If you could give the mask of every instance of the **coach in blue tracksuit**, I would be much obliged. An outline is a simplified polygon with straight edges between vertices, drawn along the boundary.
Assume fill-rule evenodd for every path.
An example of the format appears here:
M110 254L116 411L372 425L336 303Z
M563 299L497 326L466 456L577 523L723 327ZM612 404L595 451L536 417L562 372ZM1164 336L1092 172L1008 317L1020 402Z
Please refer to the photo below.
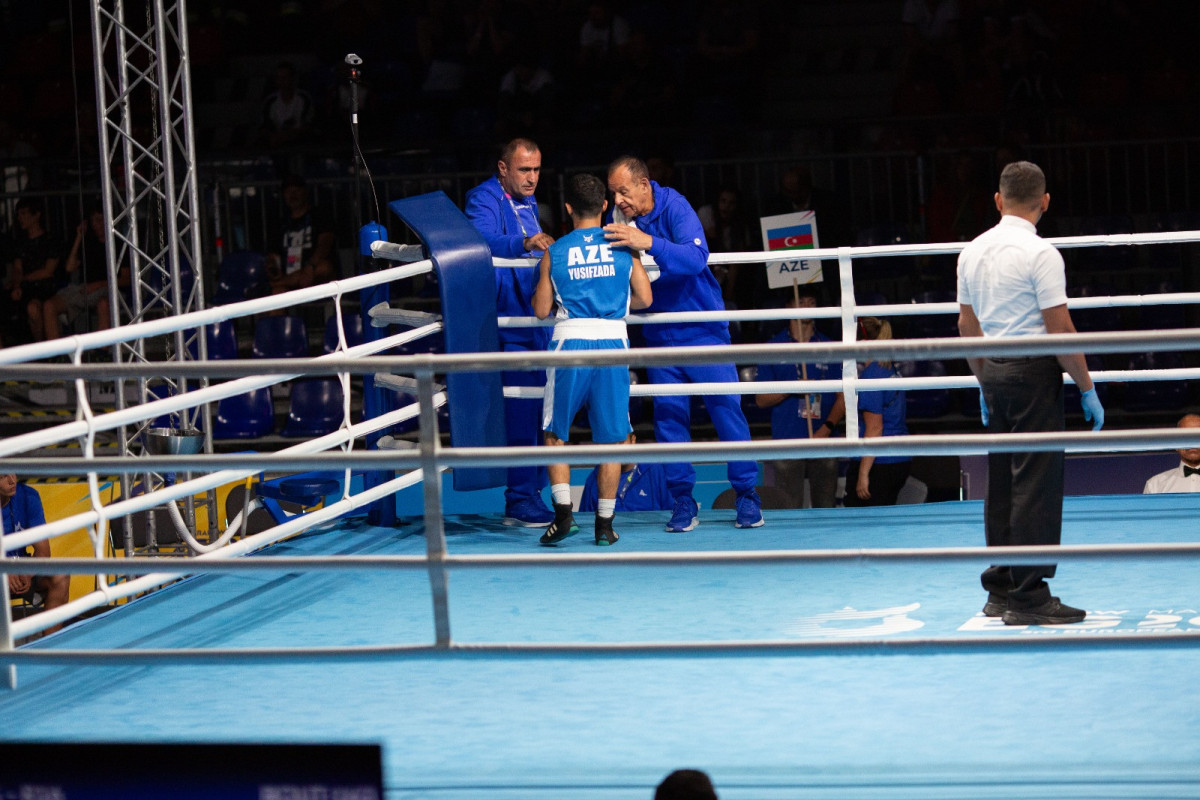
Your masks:
M539 257L556 240L541 230L535 193L541 170L541 154L537 144L529 139L517 138L508 143L501 153L497 174L469 191L466 198L466 215L485 239L494 257L510 258ZM553 513L542 498L542 489L548 484L544 467L517 467L508 469L505 496L505 524L529 527L542 527L553 521ZM502 267L495 270L498 315L533 317L532 301L539 277L537 268ZM505 399L506 438L509 445L538 445L542 441L539 399ZM499 337L501 351L544 351L550 338L550 329L543 327L528 328L500 328ZM545 372L538 370L503 372L504 386L545 386Z
M659 276L654 285L654 301L648 312L724 311L719 285L707 265L709 252L700 221L685 197L650 180L644 161L624 155L609 165L608 188L614 195L613 222L605 227L606 237L615 245L627 246L650 254L658 265ZM642 326L648 346L731 345L727 321L655 324ZM666 530L676 532L692 530L698 523L698 507L692 495L696 473L689 463L668 464L668 482L676 504ZM727 475L737 494L737 528L762 526L761 502L755 489L758 465L753 461L730 461ZM689 396L658 396L654 398L655 435L659 442L691 441ZM737 395L705 395L704 400L721 441L748 441L751 435ZM738 373L733 363L688 366L650 367L647 371L652 383L738 382Z

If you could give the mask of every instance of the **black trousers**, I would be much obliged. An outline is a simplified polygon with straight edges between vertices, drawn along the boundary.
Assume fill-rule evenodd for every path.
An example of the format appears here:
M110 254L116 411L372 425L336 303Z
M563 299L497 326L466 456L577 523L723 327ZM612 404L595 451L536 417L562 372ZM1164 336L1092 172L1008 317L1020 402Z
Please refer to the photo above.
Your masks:
M849 463L846 476L844 506L850 507L889 506L897 504L898 496L910 475L912 463L910 460L882 464L874 463L869 474L869 489L871 496L867 501L857 497L856 486L861 465L861 460L854 460Z
M989 474L985 511L986 544L991 547L1061 544L1064 453L1060 452L990 453L988 459ZM989 434L1064 431L1064 411L1062 369L1055 357L984 359L979 379L989 412ZM1055 575L1055 565L1031 566L993 566L982 572L981 583L992 594L1007 596L1010 609L1036 606L1051 598L1046 580Z

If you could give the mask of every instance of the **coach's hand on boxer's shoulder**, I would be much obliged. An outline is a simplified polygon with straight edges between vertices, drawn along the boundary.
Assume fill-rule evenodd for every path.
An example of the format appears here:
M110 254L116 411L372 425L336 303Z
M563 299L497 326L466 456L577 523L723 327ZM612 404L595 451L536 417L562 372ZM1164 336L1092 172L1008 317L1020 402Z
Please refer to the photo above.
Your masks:
M605 237L612 245L623 246L640 251L648 251L653 244L653 237L629 225L621 223L610 223L604 227Z
M527 237L523 241L523 247L527 252L538 251L545 251L556 239L549 234L544 232L539 232L535 234Z

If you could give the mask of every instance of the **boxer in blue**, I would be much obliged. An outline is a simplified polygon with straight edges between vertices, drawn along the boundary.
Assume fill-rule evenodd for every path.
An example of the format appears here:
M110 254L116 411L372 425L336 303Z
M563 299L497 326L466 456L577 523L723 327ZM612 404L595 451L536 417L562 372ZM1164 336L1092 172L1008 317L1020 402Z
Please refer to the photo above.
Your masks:
M575 229L551 245L541 259L539 280L533 299L533 310L540 319L548 317L556 304L558 309L550 350L596 350L629 348L625 320L630 308L646 308L652 301L650 282L638 255L625 248L611 246L604 237L600 219L607 206L604 183L591 174L573 175L566 189L565 204ZM623 442L632 431L629 419L629 372L627 366L549 368L543 406L543 429L547 446L562 446L569 440L571 424L579 410L586 404L594 443L605 444ZM548 465L555 517L539 540L542 545L554 545L579 529L572 516L569 464ZM619 538L612 528L620 462L598 465L599 498L595 523L595 544L612 545Z
M603 229L609 242L651 254L659 267L659 277L655 280L653 312L724 311L720 288L707 263L709 252L699 218L684 196L649 179L645 163L634 157L622 156L609 165L608 185L614 196L613 221ZM731 345L728 322L692 322L645 325L645 338L649 346ZM697 477L691 463L666 464L668 481L676 505L665 530L672 532L691 531L698 523L698 506L692 495ZM729 461L727 475L737 494L737 528L762 526L761 501L756 491L758 467L755 461ZM658 396L654 398L655 435L658 442L691 441L689 396ZM704 400L721 441L748 441L751 435L737 395L705 395ZM646 371L652 383L738 382L738 374L734 363L690 366L650 367Z

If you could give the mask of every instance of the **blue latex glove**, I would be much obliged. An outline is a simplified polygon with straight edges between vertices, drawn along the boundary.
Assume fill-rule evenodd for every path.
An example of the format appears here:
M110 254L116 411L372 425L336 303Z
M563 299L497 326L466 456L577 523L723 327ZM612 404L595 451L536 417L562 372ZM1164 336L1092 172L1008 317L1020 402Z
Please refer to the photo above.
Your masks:
M985 397L982 389L980 389L980 410L982 422L985 428L989 425L989 412L987 406Z
M1081 394L1081 403L1085 420L1093 422L1093 431L1098 431L1102 428L1105 417L1105 411L1098 397L1095 387Z

